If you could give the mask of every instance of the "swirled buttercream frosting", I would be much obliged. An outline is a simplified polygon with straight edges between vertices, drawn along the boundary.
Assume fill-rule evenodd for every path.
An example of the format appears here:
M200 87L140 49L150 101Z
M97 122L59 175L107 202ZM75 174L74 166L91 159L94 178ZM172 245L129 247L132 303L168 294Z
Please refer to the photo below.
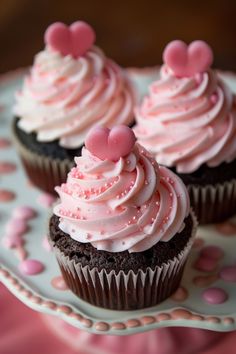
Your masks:
M75 157L76 166L69 173L66 183L55 189L59 195L59 203L54 207L54 212L60 219L59 228L70 237L82 243L91 243L96 249L114 252L119 252L127 250L131 252L141 252L150 248L159 241L167 242L184 228L184 220L189 213L189 198L183 182L170 170L157 164L157 163L143 147L136 143L128 155L115 161L107 159L103 160L94 155L84 146L81 157Z
M138 141L147 149L153 153L159 163L169 167L176 167L177 172L182 173L191 173L197 170L201 165L206 164L210 167L214 167L224 162L230 162L236 158L236 109L233 94L225 83L218 77L216 72L210 69L200 73L196 73L191 76L177 76L169 66L165 64L161 67L160 78L149 86L149 95L145 97L140 106L135 109L137 124L134 130Z
M50 142L59 139L59 145L66 148L77 148L83 144L87 133L92 126L97 124L111 127L117 124L130 124L133 119L133 96L131 88L123 71L119 66L105 56L99 48L93 46L83 55L76 58L69 54L64 55L48 46L37 55L29 75L25 78L23 88L17 93L14 112L20 119L18 124L21 129L28 133L36 132L37 140L41 142Z

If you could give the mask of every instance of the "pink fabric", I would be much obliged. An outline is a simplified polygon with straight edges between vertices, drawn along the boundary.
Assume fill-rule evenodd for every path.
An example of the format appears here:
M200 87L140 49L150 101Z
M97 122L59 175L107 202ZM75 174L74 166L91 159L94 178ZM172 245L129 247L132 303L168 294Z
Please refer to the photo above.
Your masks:
M17 300L14 296L10 294L6 288L0 284L0 309L1 313L0 330L0 353L3 354L54 354L86 354L82 352L73 350L66 346L58 337L54 336L41 319L40 315L28 308ZM235 354L236 336L236 332L232 332L225 334L222 333L208 332L209 337L214 344L209 350L197 352L193 350L186 351L195 339L202 341L207 340L204 335L205 331L201 331L184 328L169 329L174 333L172 337L178 349L178 354L188 353L203 354L220 354L224 353L231 354ZM130 349L132 336L127 337L118 337L124 342L122 354L126 353L125 349L126 347L125 343L129 344ZM108 337L103 336L103 349L107 340L107 350L112 347L111 344L112 337ZM162 339L168 338L166 336L162 328ZM186 339L184 347L181 340L184 336ZM113 353L118 353L115 347ZM131 350L128 354L134 354ZM115 340L119 340L117 336ZM164 349L163 353L167 353ZM168 344L166 339L165 344Z
M50 333L42 321L38 313L33 311L22 303L16 298L1 284L0 285L0 354L56 354L74 354L79 352L71 350L61 341ZM78 354L84 354L83 352Z

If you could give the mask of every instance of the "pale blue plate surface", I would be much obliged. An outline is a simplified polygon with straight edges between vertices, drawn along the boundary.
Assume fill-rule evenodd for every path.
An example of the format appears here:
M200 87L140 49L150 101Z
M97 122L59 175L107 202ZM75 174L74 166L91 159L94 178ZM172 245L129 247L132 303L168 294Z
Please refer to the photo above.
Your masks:
M182 302L177 302L170 299L153 308L138 311L122 312L99 309L80 300L69 291L60 291L51 286L52 278L60 275L59 269L53 254L46 251L42 245L43 239L47 232L47 223L50 211L37 204L37 198L41 193L28 185L27 181L14 148L12 147L0 150L0 161L9 161L17 164L17 172L7 175L0 175L0 188L8 189L16 193L17 198L11 202L5 203L0 203L0 242L4 235L5 225L14 207L22 205L33 206L38 212L38 217L30 222L31 229L26 235L26 248L31 258L42 260L46 268L44 272L36 276L22 276L18 270L19 261L12 251L0 245L0 280L21 300L27 305L36 310L59 316L78 328L86 328L93 333L126 334L136 333L160 327L177 326L195 327L223 331L235 330L236 316L236 283L227 283L219 279L212 285L224 288L229 295L228 301L221 305L209 305L203 302L201 295L203 289L193 285L192 278L197 275L206 275L191 268L200 249L193 249L186 268L182 284L189 292L188 299ZM21 84L22 80L22 72L5 75L0 81L0 105L2 109L0 115L0 136L9 137L12 118L12 108L14 93ZM225 256L220 262L219 266L236 263L235 249L236 235L229 237L223 237L211 226L203 228L199 228L198 235L205 240L205 245L214 243L224 250ZM157 74L157 69L144 71L130 70L131 76L142 95L146 92L148 84L152 76ZM203 316L203 320L191 320L188 315L182 316L187 318L174 319L169 316L175 308L181 308ZM49 300L54 303L54 307L50 309L44 303ZM158 320L158 314L166 314L166 319ZM117 322L123 325L124 329L119 329L113 324ZM236 81L231 78L228 82L236 88ZM29 289L31 296L21 289ZM36 296L40 297L38 301L34 300ZM64 309L59 305L67 305ZM75 318L75 314L82 315ZM149 316L145 321L144 316ZM3 270L9 272L4 274Z

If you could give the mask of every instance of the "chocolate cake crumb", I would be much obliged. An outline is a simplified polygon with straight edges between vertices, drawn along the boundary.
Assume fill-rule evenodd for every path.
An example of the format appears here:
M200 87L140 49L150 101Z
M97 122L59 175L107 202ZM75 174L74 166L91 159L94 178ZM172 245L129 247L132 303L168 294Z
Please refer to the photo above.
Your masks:
M50 220L50 238L54 245L60 249L64 254L77 263L81 263L82 266L89 266L90 269L96 267L100 270L105 269L108 273L113 270L117 273L122 269L126 274L132 269L135 273L140 269L145 270L149 267L153 269L158 266L171 260L181 252L187 244L191 235L193 226L193 221L190 214L185 220L185 225L184 229L173 237L170 241L166 242L159 241L159 242L149 249L145 251L136 253L129 253L128 251L118 252L109 252L95 249L90 243L82 243L72 239L69 235L64 233L59 227L59 219L57 216L53 215Z
M22 144L31 151L40 155L47 156L52 158L56 158L61 160L68 159L72 161L73 161L75 156L81 156L81 153L82 147L80 147L76 149L67 149L59 145L59 140L55 140L51 142L41 142L37 140L37 135L34 133L28 133L24 131L18 127L17 123L19 120L19 118L16 118L13 126L14 132Z

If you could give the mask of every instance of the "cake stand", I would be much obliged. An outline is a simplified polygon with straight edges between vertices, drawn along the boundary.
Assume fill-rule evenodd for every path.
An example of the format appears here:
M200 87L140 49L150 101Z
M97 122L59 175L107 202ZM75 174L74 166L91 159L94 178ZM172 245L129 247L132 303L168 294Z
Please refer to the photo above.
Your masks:
M55 200L52 196L43 194L29 184L25 176L14 148L11 144L10 129L12 118L12 107L15 91L20 87L25 70L18 71L2 76L0 80L0 226L0 281L19 299L28 306L35 310L58 318L79 329L83 329L94 334L126 335L135 334L164 327L188 327L225 332L234 330L236 326L236 258L235 253L236 231L236 221L231 220L219 225L203 227L199 227L196 240L185 270L181 286L173 296L159 305L154 307L135 311L113 311L95 307L79 299L71 292L67 288L60 274L59 268L46 240L48 219L51 213L51 208ZM140 97L147 91L147 86L154 76L158 76L158 68L143 70L133 69L127 70ZM21 231L21 239L10 239L5 235L10 232L16 220ZM38 273L29 275L24 269L24 262L32 261L38 264ZM236 80L227 73L226 80L236 90ZM23 215L26 210L33 212L31 216Z

